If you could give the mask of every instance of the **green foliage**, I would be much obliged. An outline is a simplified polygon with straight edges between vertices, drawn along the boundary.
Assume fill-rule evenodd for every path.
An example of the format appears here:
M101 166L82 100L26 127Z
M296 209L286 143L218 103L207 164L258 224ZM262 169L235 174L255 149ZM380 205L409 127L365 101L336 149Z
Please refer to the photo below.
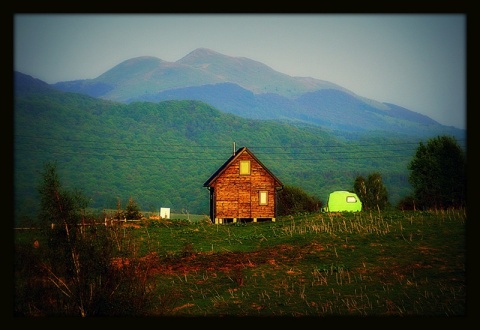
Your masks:
M300 188L286 185L278 194L278 215L293 215L303 213L308 213L315 212L321 209L323 204L320 200L313 196L308 195L305 191Z
M69 227L77 225L80 221L82 217L82 210L84 210L88 204L88 200L83 195L80 191L70 191L64 190L61 186L57 171L57 164L48 161L44 166L44 171L42 175L43 179L42 183L38 186L38 190L40 197L40 208L39 219L42 225L50 226L51 225L64 225Z
M355 179L354 186L354 190L355 192L362 202L362 206L363 210L382 210L389 206L388 198L388 194L387 190L382 181L382 177L380 173L376 172L369 175L366 180L363 176L359 176Z
M135 248L124 232L120 234L120 228L114 227L110 228L87 221L82 215L87 203L85 198L78 193L63 188L59 180L55 163L46 163L43 175L43 180L39 187L42 199L40 216L43 222L52 222L52 227L43 226L37 234L32 247L22 245L15 250L15 316L112 316L141 315L149 300L146 270L135 256ZM118 263L114 262L117 255L121 256Z
M140 211L139 207L135 200L134 200L131 196L127 205L126 204L125 212L125 216L127 220L140 220L143 216L143 215Z
M420 142L415 155L408 166L410 173L409 180L413 187L414 191L414 198L416 203L419 208L438 208L461 207L466 205L466 157L464 152L454 137L446 136L439 136L429 140L424 144Z

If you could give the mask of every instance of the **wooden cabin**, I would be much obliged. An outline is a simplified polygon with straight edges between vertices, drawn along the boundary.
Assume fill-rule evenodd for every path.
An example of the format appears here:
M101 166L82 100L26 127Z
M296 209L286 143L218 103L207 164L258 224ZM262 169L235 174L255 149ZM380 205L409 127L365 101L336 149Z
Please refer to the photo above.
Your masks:
M275 222L277 211L277 192L283 188L282 182L271 173L247 147L242 147L235 152L203 185L210 190L210 219L216 224L241 221L244 222L253 222L270 220Z

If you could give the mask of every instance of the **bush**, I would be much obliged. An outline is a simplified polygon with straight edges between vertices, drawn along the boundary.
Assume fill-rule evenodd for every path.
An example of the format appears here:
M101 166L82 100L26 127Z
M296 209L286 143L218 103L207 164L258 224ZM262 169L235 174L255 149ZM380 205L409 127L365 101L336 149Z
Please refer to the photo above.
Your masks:
M291 186L284 186L283 190L280 191L278 197L278 215L282 216L287 215L292 215L302 213L309 213L318 211L322 208L323 204L320 200L313 196L308 195L307 193L300 188Z
M416 208L415 201L413 197L412 196L408 196L403 198L402 198L397 205L397 209L405 211L408 210L415 210Z
M132 198L130 198L128 203L125 209L124 216L125 216L127 220L138 220L142 219L143 216L141 212L140 211L139 207L135 200Z

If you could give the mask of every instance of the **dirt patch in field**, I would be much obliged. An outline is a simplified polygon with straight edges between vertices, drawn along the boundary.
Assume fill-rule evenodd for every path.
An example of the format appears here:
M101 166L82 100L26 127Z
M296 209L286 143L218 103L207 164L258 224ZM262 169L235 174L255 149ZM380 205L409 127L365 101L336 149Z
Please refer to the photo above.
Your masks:
M184 276L190 273L202 271L214 272L233 273L245 268L252 268L267 264L273 267L280 267L285 264L292 265L301 260L310 254L314 254L326 248L317 242L299 247L287 244L283 244L263 249L259 251L247 252L201 253L197 252L185 253L183 257L167 258L160 258L154 251L139 260L142 269L148 269L148 275L173 275ZM388 278L394 273L397 278L404 278L406 274L411 274L415 268L428 268L429 264L414 264L408 265L398 264L393 257L385 259L382 268L375 269L370 267L357 269L356 271L365 275L374 273L378 276ZM116 266L129 265L130 263L128 259L116 259L114 262Z
M144 262L148 263L149 271L150 275L162 274L177 275L185 275L191 272L202 271L219 271L227 273L240 269L250 267L255 267L264 264L268 264L276 267L283 263L289 263L299 261L308 254L325 249L319 244L311 244L301 247L284 244L254 252L236 252L214 253L192 253L182 257L172 259L166 258L162 259L157 256L156 253L152 253L143 258Z

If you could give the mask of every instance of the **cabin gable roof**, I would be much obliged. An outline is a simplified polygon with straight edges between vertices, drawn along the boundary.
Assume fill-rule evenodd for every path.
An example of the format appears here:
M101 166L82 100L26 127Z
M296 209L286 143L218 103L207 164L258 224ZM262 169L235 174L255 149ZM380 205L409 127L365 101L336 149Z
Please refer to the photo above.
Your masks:
M272 177L278 186L283 186L283 183L264 165L247 147L243 147L238 149L234 155L233 155L205 182L203 186L206 187L210 187L219 176L221 176L224 171L233 163L240 157L240 155L246 152Z

